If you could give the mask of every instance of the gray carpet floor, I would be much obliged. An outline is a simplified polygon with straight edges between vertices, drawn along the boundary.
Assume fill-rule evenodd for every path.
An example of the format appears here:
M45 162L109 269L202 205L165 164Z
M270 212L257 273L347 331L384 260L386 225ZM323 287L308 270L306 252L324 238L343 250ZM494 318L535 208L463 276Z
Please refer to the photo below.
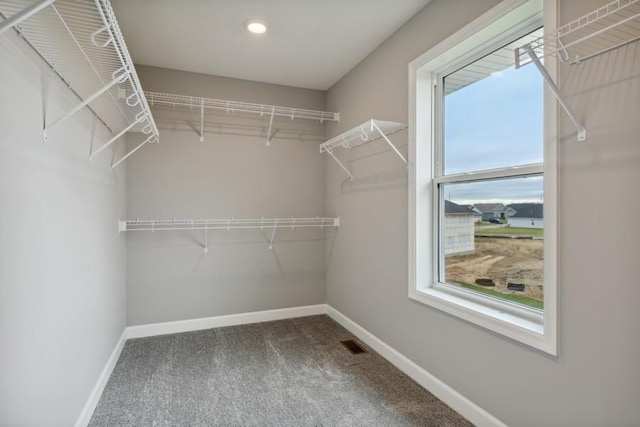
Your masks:
M356 338L326 315L308 317L128 340L92 417L90 426L395 426L469 426L467 421L376 353L356 339L366 349L366 353L352 354L339 341Z

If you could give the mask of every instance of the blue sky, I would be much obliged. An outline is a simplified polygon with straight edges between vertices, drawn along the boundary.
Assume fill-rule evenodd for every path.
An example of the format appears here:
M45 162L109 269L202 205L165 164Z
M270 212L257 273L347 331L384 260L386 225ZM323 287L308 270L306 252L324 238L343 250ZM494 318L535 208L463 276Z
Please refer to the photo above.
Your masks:
M445 99L445 124L444 128L445 146L445 174L491 169L512 165L521 165L542 162L543 158L542 142L543 90L543 80L536 68L532 66L526 66L517 70L513 67L499 72L447 95ZM540 202L542 197L542 177L531 177L470 184L447 185L444 196L457 203L465 203L499 201L504 203L530 201Z

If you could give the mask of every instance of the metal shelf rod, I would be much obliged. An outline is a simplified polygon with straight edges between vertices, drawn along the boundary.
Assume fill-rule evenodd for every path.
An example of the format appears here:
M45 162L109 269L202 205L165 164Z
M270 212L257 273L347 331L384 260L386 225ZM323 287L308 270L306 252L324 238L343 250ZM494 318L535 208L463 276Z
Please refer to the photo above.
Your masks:
M111 169L113 169L116 167L134 153L148 143L153 143L156 139L157 141L157 135L153 134L140 144L134 148L121 158L119 160L112 164Z
M125 71L119 76L114 75L112 81L84 100L73 108L66 114L47 126L43 130L43 137L44 141L48 141L48 132L52 129L72 116L90 103L94 100L117 84L122 83L128 78L129 72Z
M401 159L405 164L406 165L408 164L407 160L391 142L389 139L373 120L371 122L372 128L374 128L378 131L380 135L388 144L393 150Z
M326 151L338 164L349 176L350 180L353 181L354 177L352 173L350 171L335 155L332 148L327 148Z
M106 143L101 146L94 152L90 154L90 161L92 161L94 156L95 156L108 147L121 137L127 132L131 130L135 126L142 122L146 119L146 113L141 112L140 117L133 122L114 136Z
M527 45L526 50L532 61L543 77L549 88L565 111L570 119L577 128L577 137L578 141L586 141L586 130L585 128L576 117L574 111L561 94L559 89L532 48Z
M41 10L50 5L54 3L57 0L42 0L35 3L1 22L0 23L0 34L1 34L8 29L13 27L19 24L24 20L30 17Z

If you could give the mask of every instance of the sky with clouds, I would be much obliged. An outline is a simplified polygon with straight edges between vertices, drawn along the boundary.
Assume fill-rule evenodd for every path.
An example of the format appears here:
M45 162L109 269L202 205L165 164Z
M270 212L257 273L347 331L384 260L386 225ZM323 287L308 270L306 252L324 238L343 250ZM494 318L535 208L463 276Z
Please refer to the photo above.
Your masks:
M445 96L445 115L444 136L445 140L444 159L445 174L451 174L543 162L543 105L543 79L535 67L528 65L517 70L513 67L498 72ZM502 202L506 203L531 201L542 202L543 180L541 176L533 177L488 181L469 184L450 184L445 187L445 198L458 203Z

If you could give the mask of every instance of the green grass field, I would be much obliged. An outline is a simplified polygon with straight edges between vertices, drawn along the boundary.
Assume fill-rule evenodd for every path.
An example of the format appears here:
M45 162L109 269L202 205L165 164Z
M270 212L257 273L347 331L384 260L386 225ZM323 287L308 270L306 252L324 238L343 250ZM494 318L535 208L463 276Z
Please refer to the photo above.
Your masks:
M543 229L518 228L512 227L503 227L499 228L486 228L476 229L475 232L476 235L485 235L508 236L522 236L543 237Z
M543 301L541 301L523 296L512 294L506 294L498 292L488 288L467 283L462 282L458 282L462 287L499 298L519 303L528 306L539 309L543 309Z

